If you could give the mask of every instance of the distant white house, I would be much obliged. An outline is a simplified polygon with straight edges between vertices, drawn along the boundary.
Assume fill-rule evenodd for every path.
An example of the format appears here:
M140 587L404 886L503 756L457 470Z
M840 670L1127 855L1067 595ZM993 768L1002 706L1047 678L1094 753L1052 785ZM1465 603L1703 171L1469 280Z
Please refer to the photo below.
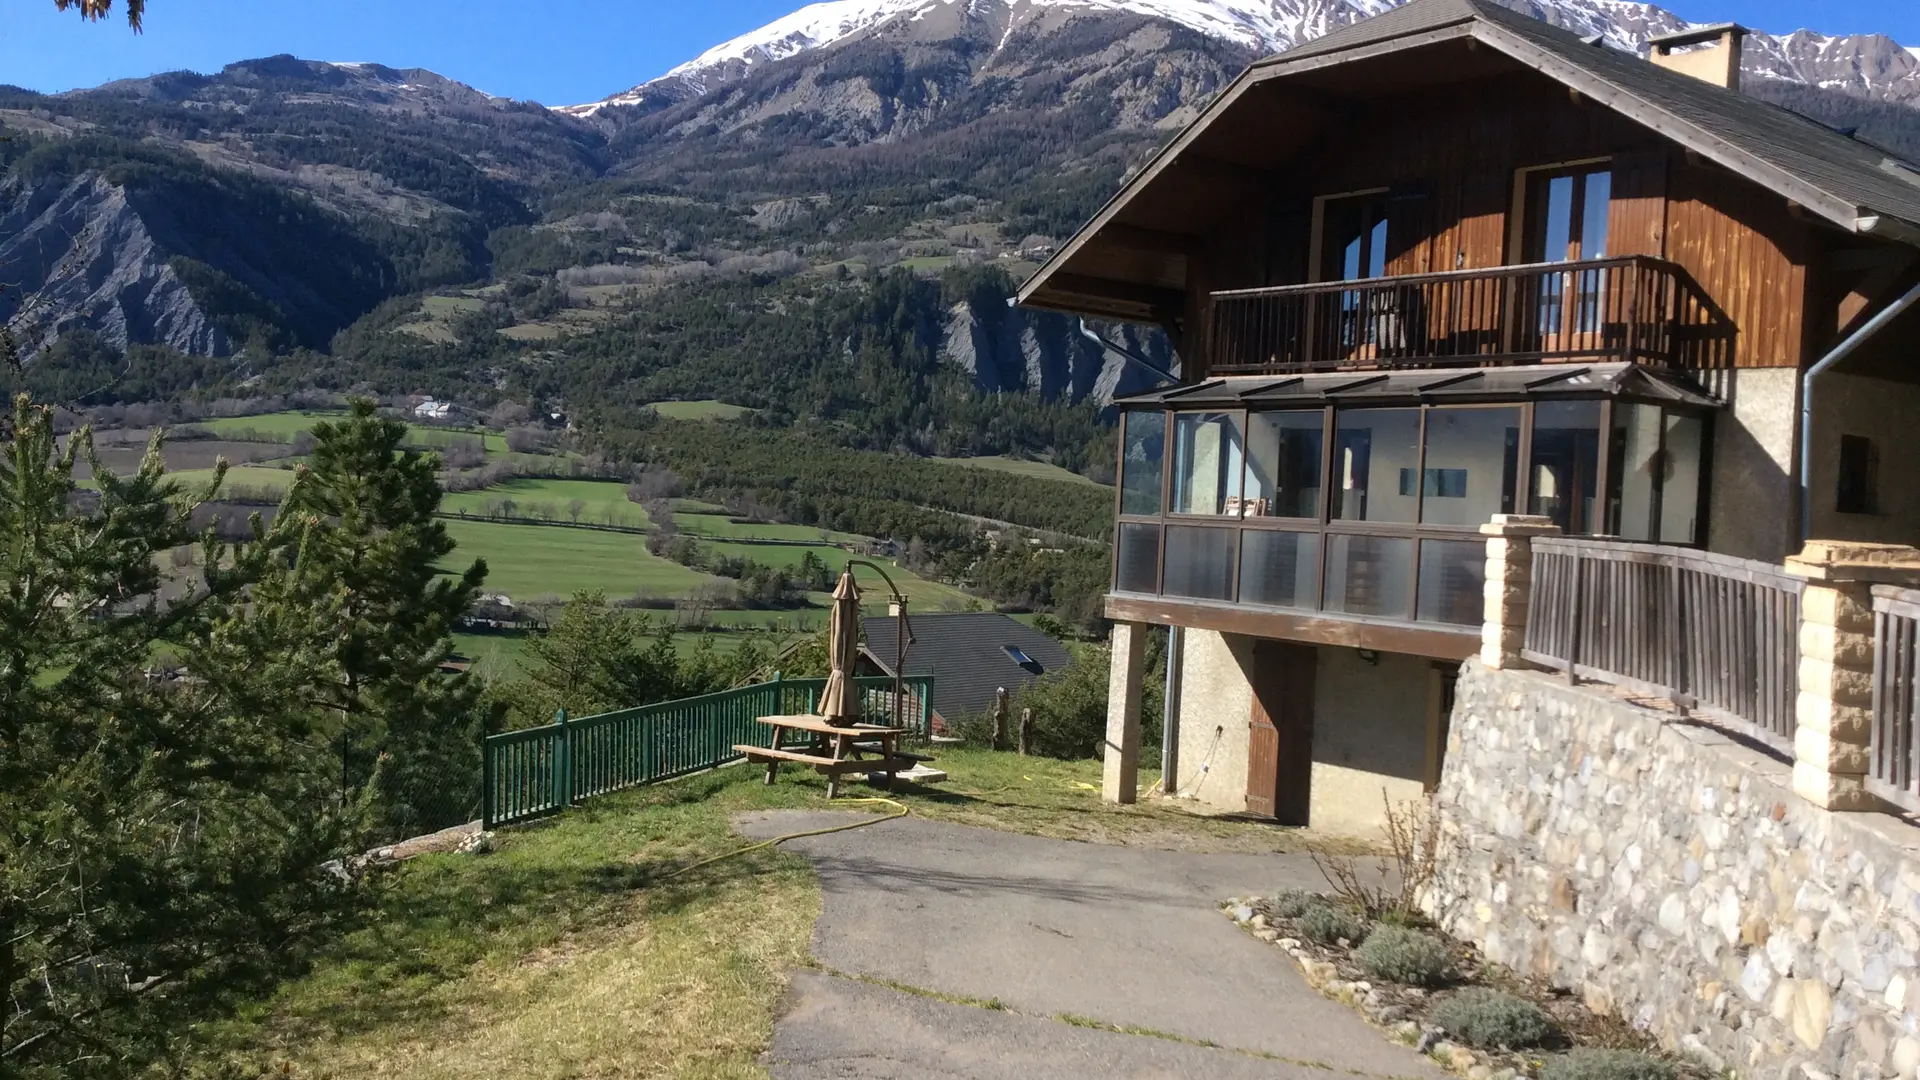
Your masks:
M435 420L445 420L450 418L453 403L437 401L429 396L414 406L413 413L418 419Z

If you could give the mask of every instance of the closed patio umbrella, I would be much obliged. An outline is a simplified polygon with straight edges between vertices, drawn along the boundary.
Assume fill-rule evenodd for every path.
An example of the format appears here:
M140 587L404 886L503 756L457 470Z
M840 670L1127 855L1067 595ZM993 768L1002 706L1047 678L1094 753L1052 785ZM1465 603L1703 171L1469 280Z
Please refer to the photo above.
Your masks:
M850 568L844 570L833 594L829 641L830 673L819 703L819 714L831 723L850 726L860 721L862 713L860 693L852 681L859 648L860 622L859 593Z

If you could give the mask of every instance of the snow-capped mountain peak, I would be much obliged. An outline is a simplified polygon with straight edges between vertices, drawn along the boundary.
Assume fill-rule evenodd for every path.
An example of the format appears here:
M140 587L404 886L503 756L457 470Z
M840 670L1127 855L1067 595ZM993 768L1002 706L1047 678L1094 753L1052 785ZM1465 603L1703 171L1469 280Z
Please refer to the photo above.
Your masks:
M1348 24L1402 5L1407 0L825 0L802 8L767 25L716 46L655 79L600 101L560 110L584 118L610 106L638 104L653 90L671 90L675 97L695 96L745 76L753 68L904 22L920 21L944 10L963 17L1004 20L1003 45L1021 25L1043 17L1070 18L1076 15L1127 14L1157 18L1265 54L1276 53ZM1747 39L1745 68L1753 75L1833 88L1887 100L1920 102L1920 47L1904 48L1881 35L1828 36L1802 30L1780 37L1757 31ZM1662 8L1633 0L1502 0L1533 15L1623 50L1644 53L1648 38L1697 26Z

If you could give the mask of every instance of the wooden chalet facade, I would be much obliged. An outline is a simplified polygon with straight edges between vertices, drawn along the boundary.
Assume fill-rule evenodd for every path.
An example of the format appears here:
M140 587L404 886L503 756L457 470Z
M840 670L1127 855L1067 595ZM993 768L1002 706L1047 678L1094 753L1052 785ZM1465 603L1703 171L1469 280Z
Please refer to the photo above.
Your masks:
M1122 401L1114 575L1107 613L1120 624L1116 665L1143 624L1183 627L1174 788L1220 808L1358 829L1379 815L1381 787L1399 798L1437 777L1452 666L1480 649L1486 523L1496 514L1543 515L1571 535L1601 535L1779 561L1807 537L1908 542L1920 535L1920 480L1910 477L1906 417L1920 416L1920 317L1902 314L1920 277L1920 171L1873 146L1739 93L1737 82L1737 26L1661 42L1653 59L1627 55L1481 0L1419 0L1249 67L1020 290L1023 305L1163 326L1180 357L1180 382ZM1112 710L1122 728L1140 677L1120 670ZM1844 354L1808 395L1808 372L1845 342Z

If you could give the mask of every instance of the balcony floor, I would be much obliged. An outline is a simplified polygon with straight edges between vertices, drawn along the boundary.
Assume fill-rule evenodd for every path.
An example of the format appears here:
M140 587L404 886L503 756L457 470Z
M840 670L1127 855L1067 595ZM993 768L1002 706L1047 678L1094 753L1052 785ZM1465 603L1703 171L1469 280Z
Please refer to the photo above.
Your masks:
M1105 614L1111 620L1156 625L1185 627L1309 644L1360 648L1461 661L1479 653L1481 645L1481 627L1395 621L1327 613L1296 611L1231 603L1114 592L1105 597Z

